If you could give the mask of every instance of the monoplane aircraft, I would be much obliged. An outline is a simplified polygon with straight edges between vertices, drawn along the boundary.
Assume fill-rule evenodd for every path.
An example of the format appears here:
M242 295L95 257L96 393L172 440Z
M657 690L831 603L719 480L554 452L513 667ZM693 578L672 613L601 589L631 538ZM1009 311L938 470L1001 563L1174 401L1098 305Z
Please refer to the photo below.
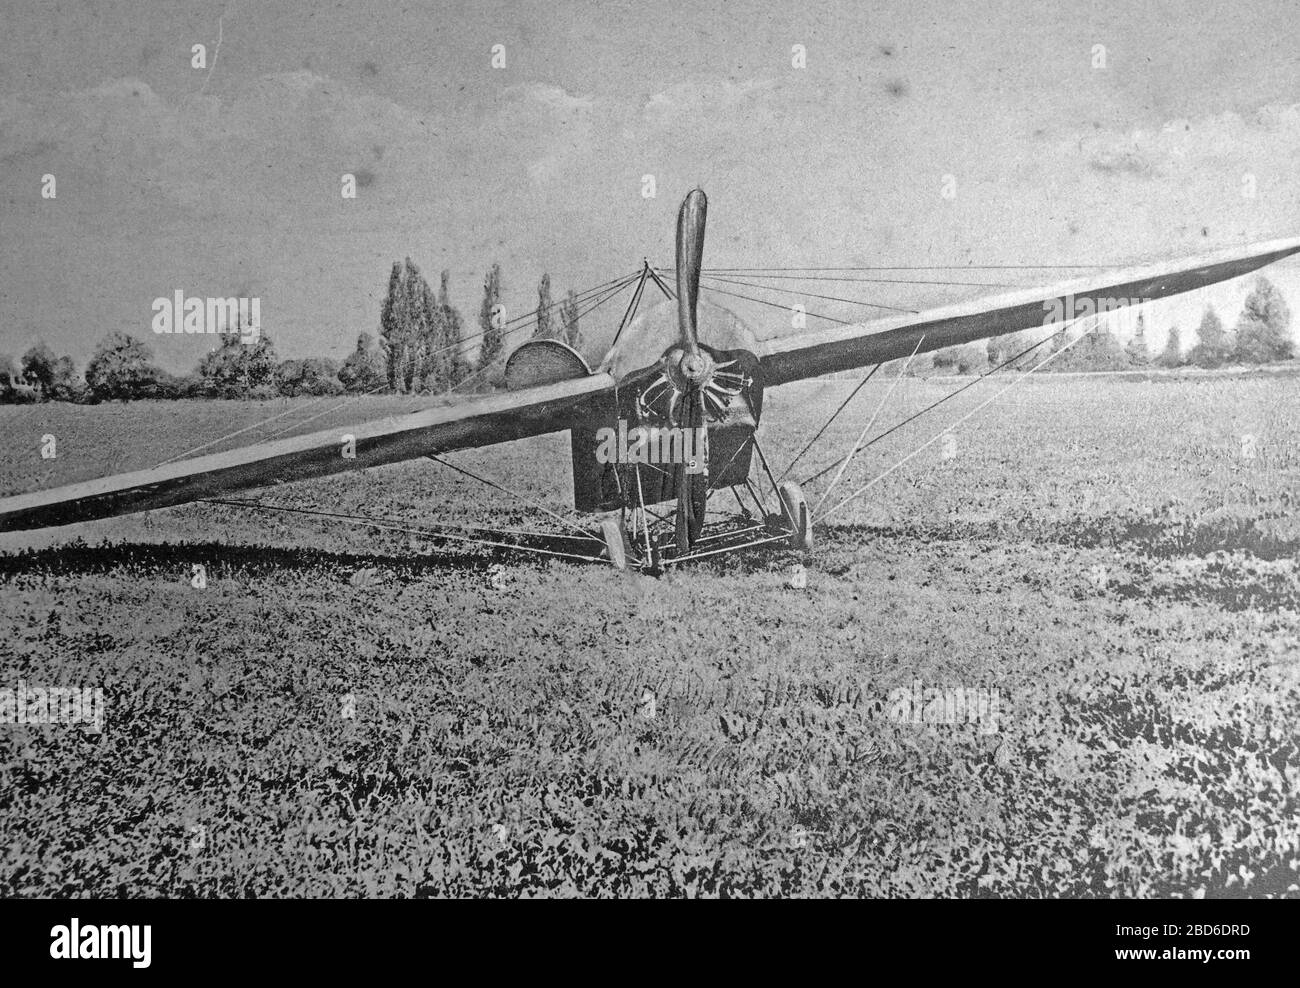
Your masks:
M581 558L650 572L722 552L768 544L811 549L814 524L844 501L814 516L798 482L781 479L762 448L759 429L765 390L799 380L883 363L1060 321L1059 329L988 372L1034 359L1033 372L1066 350L1062 313L1106 312L1114 302L1153 301L1243 275L1300 251L1300 238L1278 240L1106 273L914 313L757 340L728 311L699 301L707 200L698 188L683 200L677 221L675 289L647 262L635 279L635 290L609 352L594 371L577 351L557 339L530 340L511 353L505 368L506 390L467 398L456 404L177 460L147 469L0 499L0 532L58 526L201 501L266 508L261 502L229 498L233 493L424 457L460 469L442 458L449 452L566 431L570 434L574 509L597 519L588 529L538 504L536 508L577 533L573 552L486 529L419 526L356 515L338 517L427 536ZM646 290L661 292L676 309L676 326L635 317ZM831 466L838 481L853 455L869 443L864 432L858 443ZM341 436L352 440L345 457Z

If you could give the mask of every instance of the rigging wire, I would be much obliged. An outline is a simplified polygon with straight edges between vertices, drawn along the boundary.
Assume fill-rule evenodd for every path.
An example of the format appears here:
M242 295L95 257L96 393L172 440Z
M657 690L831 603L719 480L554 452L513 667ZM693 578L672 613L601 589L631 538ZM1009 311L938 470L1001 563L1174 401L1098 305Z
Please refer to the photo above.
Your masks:
M934 443L1026 379L1039 369L1058 357L1084 338L1084 334L1069 341L1027 371L1012 380L1008 385L954 422L937 433L933 437L832 507L818 519L823 521L846 504L855 499Z
M711 275L703 275L711 280L729 284L749 287L786 294L849 303L903 313L917 314L917 310L860 300L801 291L774 286L770 286L744 281L735 280Z
M638 272L608 281L575 296L575 302L586 302L608 291L617 292L640 276ZM567 300L562 298L559 302L553 301L549 306L531 310L501 324L503 338L518 331L534 320L539 311L552 308ZM447 351L457 349L469 342L482 338L490 330L482 330L476 333L462 338L455 343L444 346L429 356L435 356Z
M925 337L923 333L914 348L887 391L882 397L875 411L860 433L855 443L855 447L850 452L841 462L839 468L831 482L819 500L817 506L814 510L814 514L820 511L821 506L842 477L857 449L878 418L889 398L905 375L908 367L919 351Z
M651 276L664 295L670 300L675 300L676 297L663 281L658 273L652 268L650 268ZM676 270L674 269L664 269L667 270Z
M643 265L634 293L609 346L609 352L614 350L623 331L634 317L639 305L644 291L645 283L649 275L648 263Z
M537 500L510 489L495 481L478 475L469 470L449 462L437 454L429 454L427 458L452 470L508 495L514 497L539 510L577 532L581 537L592 541L603 542L570 520L551 510Z
M575 293L575 301L585 301L616 285L635 279L640 274L639 270L634 272L613 278L599 284ZM520 322L526 322L534 319L539 311L548 311L562 305L569 300L566 296L562 296L545 306L540 306L526 311L502 324L504 328ZM461 342L466 342L484 335L488 331L484 330L476 334L464 338Z
M185 458L194 453L218 444L255 429L261 428L285 416L302 409L291 407L281 412L242 428L236 430L163 460L154 465L154 469ZM306 408L323 400L325 395L304 406Z
M525 551L589 562L607 560L601 557L594 557L546 549L521 543L501 542L472 537L408 524L402 521L336 512L269 504L263 502L215 498L200 499L204 503L258 510L299 514L358 524L368 527L424 537L521 551ZM468 529L493 533L492 529Z
M1074 264L1049 264L945 265L873 265L829 267L718 267L702 268L702 272L733 273L742 273L758 271L769 272L813 272L927 270L1056 270L1103 269L1122 265Z
M622 292L625 289L634 282L638 280L640 276L639 272L622 280L619 284L608 290L608 294L596 301L586 309L579 312L579 318L588 314Z
M259 442L267 442L341 408L348 404L351 398L344 398L340 403L294 423L264 438ZM448 389L435 396L441 398L450 396L466 386L470 382L482 377L490 369L490 365L483 365ZM609 293L587 309L579 313L579 318L589 313L605 301L617 294L631 282L625 279L619 284L604 291ZM522 324L513 329L505 331L502 335L502 339L511 334L525 328L528 324ZM458 347L473 337L468 337L453 346ZM387 381L379 387L387 387Z
M849 457L885 438L889 435L995 373L1017 361L1053 338L1056 333L1035 343L958 388L935 401L864 444L850 451ZM819 479L837 467L841 460L836 460L817 473L810 476L801 481L801 486Z
M722 289L706 284L701 284L701 289L715 293L742 299L780 309L788 313L791 311L791 306L784 304L765 300ZM837 323L841 325L858 325L854 321L841 319L807 310L804 314L811 317Z
M313 399L302 407L288 408L264 420L248 425L198 446L164 460L157 466L162 466L209 447L214 446L254 429L258 429L293 412L302 412L327 400L334 395L321 395L320 398ZM389 382L385 380L360 395L349 395L341 402L305 418L294 422L282 429L260 438L255 445L271 441L304 425L336 411L358 396L365 398L379 393L388 386ZM592 289L585 290L575 296L575 301L580 300L586 303L607 291L615 295L641 274L639 273L612 279ZM503 325L509 325L513 322L521 322L519 326L505 331L502 335L502 340L512 333L517 333L525 324L524 320L532 320L542 308L549 308L560 303L552 302L550 307L539 307L521 316L517 316ZM429 356L438 356L450 350L458 350L466 343L471 342L485 334L485 330L464 338L432 352ZM487 368L479 368L445 391L440 396L453 394L470 381L484 373ZM597 306L613 295L607 295L582 313L578 313L578 318L594 311Z
M591 305L577 314L579 320L617 295L630 284L635 277L631 280L624 280L619 284L610 289L606 289L606 294ZM471 381L486 373L490 369L490 365L484 365L448 390L441 393L438 397L445 397L455 392Z
M778 476L778 481L784 478L832 424L836 418L883 365L878 363L871 370L857 385L844 400L826 422Z
M994 287L1007 288L1028 287L1007 283L958 281L935 279L907 279L860 277L851 277L839 275L811 275L773 274L749 272L716 272L720 274L743 274L747 277L759 277L770 280L822 281L891 284L909 284L933 286L976 287ZM705 275L711 272L700 272Z

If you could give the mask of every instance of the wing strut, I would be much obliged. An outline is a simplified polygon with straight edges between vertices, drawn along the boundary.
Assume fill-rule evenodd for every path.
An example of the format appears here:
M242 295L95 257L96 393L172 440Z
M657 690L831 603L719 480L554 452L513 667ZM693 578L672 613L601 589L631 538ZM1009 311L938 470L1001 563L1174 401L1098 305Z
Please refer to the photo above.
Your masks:
M840 501L819 516L818 521L824 521L841 508L864 493L933 444L1021 383L1034 373L1064 353L1085 337L1086 332L1069 341L1010 382L1003 388L930 438L911 452ZM1069 323L1050 339L1066 332L1073 323Z
M1000 370L1014 364L1022 358L1056 337L1057 333L1040 340L982 374L923 408L869 441L852 449L848 455L850 457L879 441L918 418L924 415ZM824 476L836 467L842 461L836 460L817 473L803 480L800 484L808 484ZM1061 332L1070 327L1067 325Z
M778 477L778 481L784 478L820 438L845 408L866 384L883 365L878 363L871 370L855 387L812 438L804 446Z
M643 265L635 291L616 332L608 348L609 352L615 348L622 333L635 315L638 308L649 272L648 261L643 261Z
M518 499L558 521L575 532L582 538L600 542L600 540L570 520L551 510L537 501L502 485L449 462L437 454L427 456L427 458L465 476Z
M831 483L823 494L815 511L819 511L821 506L839 481L851 460L860 447L867 433L874 424L892 394L905 375L909 365L919 350L925 336L918 341L912 353L902 367L886 393L882 397L875 411L862 430L849 454L843 458Z

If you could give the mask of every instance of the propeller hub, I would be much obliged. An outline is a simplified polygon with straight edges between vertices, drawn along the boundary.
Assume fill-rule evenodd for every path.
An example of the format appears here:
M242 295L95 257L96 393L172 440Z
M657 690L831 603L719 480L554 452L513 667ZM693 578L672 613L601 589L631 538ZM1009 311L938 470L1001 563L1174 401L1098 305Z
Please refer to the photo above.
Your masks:
M712 369L712 361L706 353L701 351L694 353L685 353L682 357L679 365L682 373L691 383L698 387L705 383Z
M675 346L665 355L664 368L669 382L676 393L682 393L692 388L698 389L707 384L714 370L714 362L707 352L702 350L692 353Z

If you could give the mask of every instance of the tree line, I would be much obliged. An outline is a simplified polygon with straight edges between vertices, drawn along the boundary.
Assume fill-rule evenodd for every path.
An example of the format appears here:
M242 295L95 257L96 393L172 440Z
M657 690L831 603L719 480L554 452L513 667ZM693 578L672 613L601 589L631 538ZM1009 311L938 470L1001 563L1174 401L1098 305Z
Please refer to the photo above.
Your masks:
M1227 329L1212 306L1206 306L1189 348L1184 349L1182 333L1176 325L1170 328L1163 349L1153 354L1146 336L1146 315L1139 310L1133 337L1125 344L1099 319L1075 342L1068 341L1065 334L1058 334L1049 345L1028 349L1044 338L1042 329L1031 329L978 343L938 350L931 356L931 368L944 373L970 374L1008 362L1009 368L1025 370L1069 345L1069 349L1043 366L1045 372L1109 371L1193 367L1210 369L1231 365L1256 365L1294 359L1295 343L1290 331L1291 312L1279 290L1262 275L1255 281L1232 331Z
M476 330L469 331L459 310L450 301L448 272L443 270L436 294L409 257L392 265L376 338L361 332L351 353L341 362L325 357L279 359L271 338L259 332L255 341L246 345L239 337L245 328L240 322L188 373L174 374L158 366L151 346L122 330L111 333L96 346L82 373L69 356L57 356L45 342L37 342L17 359L0 353L0 402L23 403L53 400L86 403L113 400L206 398L264 398L353 394L438 394L500 385L508 335L532 327L532 338L557 338L583 353L578 296L571 290L558 303L552 299L549 274L541 275L537 309L515 320L506 320L502 306L503 281L499 263L486 273Z
M98 344L81 374L69 356L58 356L41 341L16 360L0 353L0 402L18 403L55 400L87 403L110 400L203 398L262 398L352 394L440 394L499 386L508 336L531 326L533 338L556 339L584 352L578 298L571 289L558 303L553 299L549 275L543 274L537 288L537 308L514 320L505 320L502 308L502 272L496 263L486 273L476 330L469 331L459 310L449 300L449 273L443 270L436 294L410 258L392 265L376 338L361 332L353 351L341 363L326 357L279 359L270 337L260 334L252 344L241 343L239 324L187 374L173 374L157 366L150 346L130 334L115 331ZM1227 330L1212 306L1205 309L1192 346L1185 351L1179 327L1171 327L1163 350L1152 355L1146 342L1145 317L1139 310L1134 337L1125 344L1099 322L1044 369L1051 371L1096 371L1262 364L1294 358L1290 310L1278 289L1262 276L1255 281L1232 331ZM1043 336L1034 329L930 354L928 367L914 360L908 370L968 374L1009 361L1014 368L1027 369L1068 344L1063 333L1055 337L1050 349L1041 346L1018 358Z

